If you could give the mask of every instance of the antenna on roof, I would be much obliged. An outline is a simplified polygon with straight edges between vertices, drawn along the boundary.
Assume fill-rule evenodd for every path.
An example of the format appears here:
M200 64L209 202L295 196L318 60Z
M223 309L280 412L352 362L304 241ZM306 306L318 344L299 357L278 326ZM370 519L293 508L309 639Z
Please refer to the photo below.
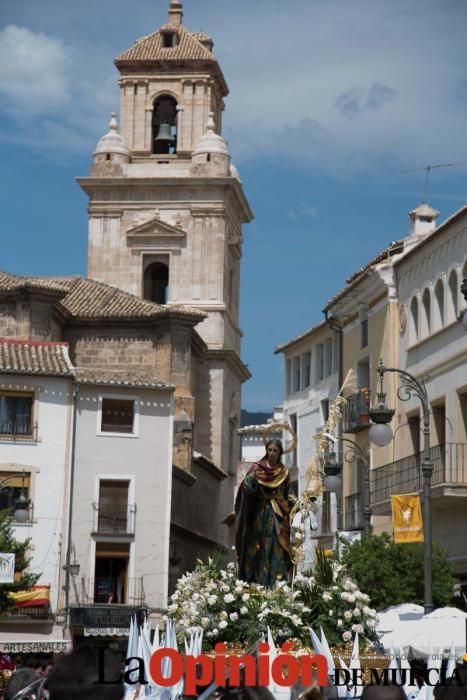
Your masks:
M453 167L467 164L467 162L456 162L454 163L434 164L412 169L406 170L401 171L401 173L405 173L421 171L426 171L426 173L423 191L422 199L422 203L426 203L426 197L428 186L429 176L432 169L444 168L449 167Z

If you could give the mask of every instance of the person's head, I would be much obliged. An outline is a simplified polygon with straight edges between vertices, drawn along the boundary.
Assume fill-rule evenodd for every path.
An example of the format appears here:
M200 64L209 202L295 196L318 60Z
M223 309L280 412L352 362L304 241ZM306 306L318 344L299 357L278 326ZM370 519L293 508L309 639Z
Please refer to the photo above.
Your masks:
M104 676L99 677L99 662L98 655L94 648L87 645L82 645L77 647L70 653L60 659L48 677L47 686L49 693L50 700L122 700L124 693L124 689L121 679L121 666L116 657L105 649L104 656ZM110 684L109 681L117 681ZM104 679L107 683L103 683Z
M456 671L457 671L456 675L449 679L447 681L445 685L435 687L434 694L435 700L464 700L467 696L467 663L463 665L457 666Z
M269 464L273 466L280 462L283 452L283 448L281 440L274 438L270 438L266 443L266 456L268 460Z
M42 696L39 693L39 686L41 686L43 680L41 676L33 669L25 667L26 668L20 668L13 673L6 687L4 696L5 700L20 700L20 698L34 698L37 700Z
M363 689L361 700L406 700L406 694L402 687L390 684L385 686L373 685L366 685Z

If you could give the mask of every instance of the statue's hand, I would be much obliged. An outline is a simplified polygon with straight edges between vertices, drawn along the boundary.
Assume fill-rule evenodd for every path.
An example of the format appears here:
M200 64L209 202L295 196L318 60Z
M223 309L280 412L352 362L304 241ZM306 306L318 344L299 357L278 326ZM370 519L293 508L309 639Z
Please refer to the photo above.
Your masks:
M231 526L235 521L236 517L235 512L231 511L221 522L221 524L226 524L227 526Z

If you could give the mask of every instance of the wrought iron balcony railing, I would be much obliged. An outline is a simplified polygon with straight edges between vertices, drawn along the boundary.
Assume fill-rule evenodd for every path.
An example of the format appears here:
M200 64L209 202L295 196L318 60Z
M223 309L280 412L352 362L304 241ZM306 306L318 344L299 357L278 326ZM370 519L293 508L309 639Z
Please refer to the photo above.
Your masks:
M52 613L49 605L40 605L34 606L16 607L8 612L4 620L21 618L21 620L25 618L43 620L52 619Z
M23 420L19 422L15 421L3 420L0 424L0 442L19 442L36 443L38 438L38 423L31 424L28 420Z
M374 469L370 471L371 489L371 504L389 501L392 494L414 493L422 490L422 479L421 466L423 459L423 453L421 452ZM433 465L432 488L442 485L453 486L467 486L467 444L461 443L448 443L431 447L430 455Z
M344 420L344 432L349 433L354 433L359 431L368 427L370 423L369 414L370 402L368 389L362 389L348 398L345 409Z
M143 577L121 579L117 576L104 576L93 578L81 578L81 599L84 604L128 605L136 606L144 604L145 599L145 594Z
M135 531L135 521L136 505L130 505L121 506L117 505L111 506L106 502L105 504L99 503L93 503L94 515L93 532L101 534L118 535L132 535Z

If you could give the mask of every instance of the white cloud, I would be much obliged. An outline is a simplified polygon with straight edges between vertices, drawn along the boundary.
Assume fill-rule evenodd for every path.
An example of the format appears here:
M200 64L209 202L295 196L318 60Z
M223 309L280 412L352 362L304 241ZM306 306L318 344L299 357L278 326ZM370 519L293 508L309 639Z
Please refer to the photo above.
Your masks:
M41 33L35 34L26 28L10 25L0 32L0 89L7 101L7 105L15 112L27 110L29 114L46 113L69 102L71 97L70 87L67 73L70 66L70 54L61 40Z
M393 0L389 3L366 0L326 0L295 0L291 3L280 0L242 0L220 4L218 0L205 0L201 3L185 3L185 24L190 30L205 29L215 39L215 50L232 91L226 102L225 132L231 144L234 163L267 158L348 176L358 170L374 170L389 164L396 170L440 161L464 160L466 90L465 71L467 52L463 29L467 15L467 4L458 0L445 0L442 7L436 0ZM90 150L105 130L109 111L118 107L117 73L112 65L112 58L130 45L137 36L149 33L165 21L166 0L160 0L154 12L154 0L140 0L137 9L125 4L99 3L83 0L70 19L61 0L44 0L40 26L25 5L20 13L29 29L9 27L1 33L0 88L10 109L16 108L15 134L10 131L9 138L32 139L31 124L35 127L37 141L66 150ZM23 58L13 59L22 45L24 51L35 51L34 68ZM46 122L32 118L39 108Z
M91 153L96 141L106 130L109 114L118 107L118 87L115 72L110 58L112 49L91 41L82 41L76 46L71 46L61 39L42 33L35 33L28 28L9 25L0 34L0 92L4 97L1 106L10 119L0 132L0 140L36 148L57 151L64 153Z

